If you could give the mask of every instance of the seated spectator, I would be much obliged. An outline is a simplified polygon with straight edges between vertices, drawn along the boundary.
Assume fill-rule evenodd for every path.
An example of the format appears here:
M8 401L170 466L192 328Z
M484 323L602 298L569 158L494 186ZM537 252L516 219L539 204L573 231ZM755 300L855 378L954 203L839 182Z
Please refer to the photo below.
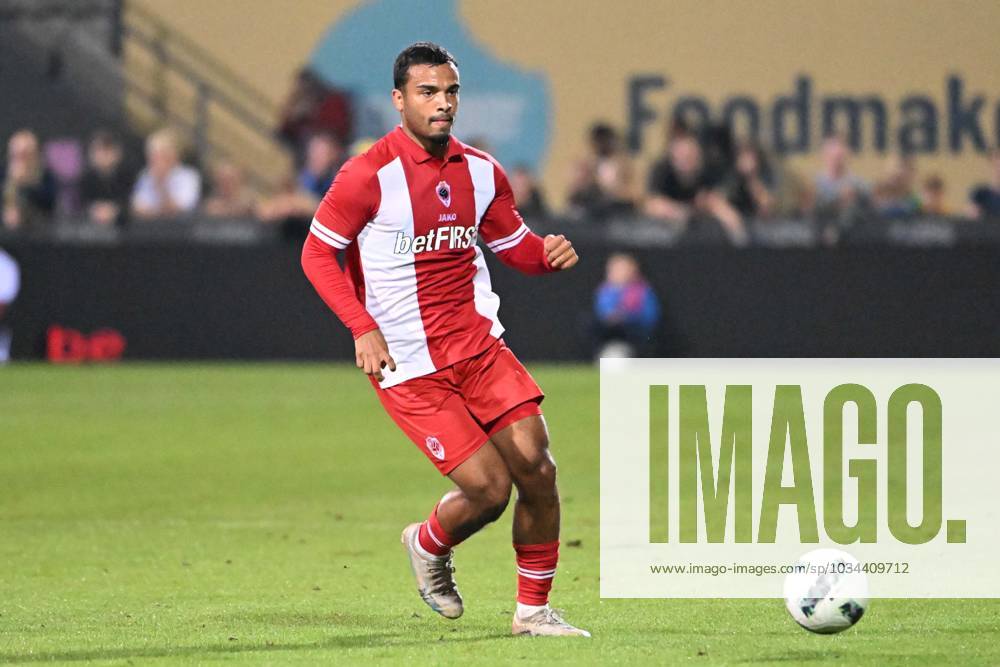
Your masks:
M637 261L630 254L616 253L609 258L606 265L606 278L596 291L594 303L595 325L595 336L597 344L597 356L611 356L620 357L649 355L654 349L654 337L660 318L660 304L652 289L642 276Z
M747 235L741 215L727 200L722 191L722 186L705 167L699 142L690 135L682 133L675 136L668 144L667 154L653 165L649 179L649 194L645 207L646 215L685 227L696 213L704 213L719 221L733 243L742 243L746 241Z
M132 212L135 218L146 219L161 217L173 217L193 212L198 205L201 193L201 178L197 170L180 163L178 145L173 133L168 130L161 130L150 136L146 143L147 166L140 174L134 188L132 196Z
M78 218L82 211L80 199L80 184L86 161L82 144L78 139L65 137L44 142L41 152L45 166L52 172L56 185L56 197L53 218Z
M288 236L297 238L306 234L313 215L337 173L348 157L346 149L334 136L327 134L318 134L310 138L306 152L305 163L297 177L289 176L275 195L259 203L256 214L264 223L280 223ZM370 147L370 143L360 140L352 147L352 151L362 152Z
M278 134L297 154L301 154L310 137L318 133L332 134L341 144L345 144L352 136L352 111L348 95L328 84L306 67L298 72L292 88L282 108Z
M238 218L252 216L256 208L256 197L252 190L245 184L244 174L240 168L231 162L224 161L217 164L212 171L211 194L204 203L203 210L206 215L212 217Z
M544 219L548 217L548 210L543 193L532 172L526 165L517 165L510 174L509 181L517 208L523 217L529 219Z
M735 182L736 143L733 137L732 128L727 124L715 122L709 122L702 125L695 136L699 138L699 143L702 149L702 157L705 170L713 182L721 184ZM679 120L680 125L674 128L671 132L685 132L688 125Z
M630 214L633 210L635 197L634 176L631 160L624 150L618 132L608 124L598 123L590 128L589 145L590 154L574 164L568 199L573 215L580 218L587 217L601 219L609 216Z
M975 219L980 219L988 217L995 218L1000 218L1000 149L995 149L990 153L991 179L990 184L982 184L974 188L970 193L970 202L968 212L969 216Z
M7 161L0 179L2 186L2 223L6 229L15 229L25 227L49 220L55 207L57 184L54 175L44 164L42 159L37 136L29 130L20 130L10 137L8 144Z
M767 218L775 211L776 199L774 192L774 176L762 150L757 144L747 142L740 145L736 152L735 167L735 175L732 179L729 194L729 201L742 216L754 218Z
M951 215L950 209L946 203L945 198L946 192L944 180L939 174L932 174L925 179L922 186L921 207L921 213L925 215L934 216L947 216Z
M911 217L920 212L920 201L915 191L916 171L911 157L896 155L888 158L885 177L876 184L873 193L873 201L874 207L879 216L888 219L901 219Z
M294 178L290 175L284 182L278 193L271 197L260 201L257 207L256 214L259 219L266 223L282 223L292 227L301 227L304 232L308 230L309 225L321 199L311 192L304 190L298 186Z
M0 364L6 363L9 359L12 334L11 329L5 325L9 311L17 296L20 288L20 273L18 263L0 247Z
M856 210L867 205L870 189L868 183L851 172L848 164L849 150L842 136L830 135L824 141L822 148L822 170L815 176L812 208L819 217L837 217Z
M298 181L300 189L311 193L318 199L322 199L340 168L346 162L347 154L344 145L331 134L317 134L310 138L306 148L305 162L299 174Z
M772 159L770 165L774 178L774 194L775 198L774 215L792 218L805 218L810 214L812 206L812 200L811 179L803 174L798 170L782 160Z
M128 211L128 204L133 182L133 176L125 166L121 142L112 134L105 130L98 130L92 137L88 147L88 162L81 181L80 189L83 206L89 220L95 224L102 226L121 225L125 223Z

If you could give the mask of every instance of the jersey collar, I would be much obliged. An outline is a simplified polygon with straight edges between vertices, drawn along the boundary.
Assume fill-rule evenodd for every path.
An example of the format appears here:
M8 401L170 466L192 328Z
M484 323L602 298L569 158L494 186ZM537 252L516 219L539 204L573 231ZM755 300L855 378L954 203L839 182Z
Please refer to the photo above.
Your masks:
M421 164L428 161L437 159L426 151L423 147L418 144L405 133L400 124L392 133L396 144L400 151L411 157L416 163ZM464 151L461 142L452 136L449 141L447 152L444 157L444 161L461 161Z

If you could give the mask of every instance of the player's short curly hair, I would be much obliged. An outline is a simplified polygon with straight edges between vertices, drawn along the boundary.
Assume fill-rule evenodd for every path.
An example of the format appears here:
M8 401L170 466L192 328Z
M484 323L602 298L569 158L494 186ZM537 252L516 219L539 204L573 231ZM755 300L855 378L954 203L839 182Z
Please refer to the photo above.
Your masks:
M441 65L449 63L457 67L457 61L446 49L437 44L425 41L412 44L403 50L395 59L393 73L394 88L402 90L409 78L409 68L414 65Z

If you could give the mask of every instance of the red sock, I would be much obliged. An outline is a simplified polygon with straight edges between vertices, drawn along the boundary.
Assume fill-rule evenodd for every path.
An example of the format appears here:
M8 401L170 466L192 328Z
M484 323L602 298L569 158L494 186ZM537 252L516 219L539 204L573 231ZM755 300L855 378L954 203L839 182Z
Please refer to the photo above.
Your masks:
M514 544L518 576L518 589L517 602L528 605L546 605L557 566L559 540L542 544L524 545Z
M445 556L450 552L452 547L456 546L461 540L457 540L449 534L445 532L438 520L437 515L437 506L435 506L428 519L421 524L418 535L418 540L421 547L427 552L435 556Z

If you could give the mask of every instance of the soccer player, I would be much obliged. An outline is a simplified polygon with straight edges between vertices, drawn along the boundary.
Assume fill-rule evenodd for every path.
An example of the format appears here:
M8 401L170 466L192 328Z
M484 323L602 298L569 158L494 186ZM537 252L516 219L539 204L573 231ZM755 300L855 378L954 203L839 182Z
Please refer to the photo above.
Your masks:
M542 238L530 232L518 213L504 169L489 155L466 145L450 135L459 104L459 71L454 57L437 44L421 42L404 49L395 60L392 99L402 124L342 167L317 211L302 253L302 267L317 292L354 335L357 367L364 369L388 415L456 488L445 494L422 523L409 524L401 535L422 599L435 611L452 620L463 614L463 601L453 578L452 549L504 513L513 486L517 487L512 539L518 578L517 607L512 626L513 634L590 636L566 622L547 605L558 558L560 512L555 463L549 451L547 430L540 407L544 394L500 337L504 330L497 317L499 300L492 288L478 238L506 265L531 275L569 269L579 261L571 243L561 235ZM336 261L338 251L346 251L344 270Z

